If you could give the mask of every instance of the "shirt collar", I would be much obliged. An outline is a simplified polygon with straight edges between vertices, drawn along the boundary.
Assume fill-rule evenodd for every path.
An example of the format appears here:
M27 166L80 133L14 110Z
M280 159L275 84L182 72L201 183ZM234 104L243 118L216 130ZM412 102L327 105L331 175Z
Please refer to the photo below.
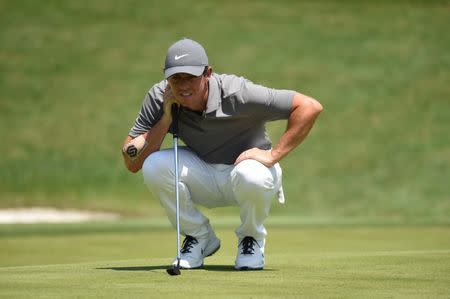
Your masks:
M212 74L208 82L209 86L208 98L207 105L205 113L206 114L210 113L218 109L220 104L220 95L219 86L217 80L214 75L215 74Z

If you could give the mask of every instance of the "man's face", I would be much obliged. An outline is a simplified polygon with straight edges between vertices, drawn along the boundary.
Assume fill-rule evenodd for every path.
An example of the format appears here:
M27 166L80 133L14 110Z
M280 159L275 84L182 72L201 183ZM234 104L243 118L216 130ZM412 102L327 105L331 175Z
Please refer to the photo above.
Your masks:
M175 74L168 78L169 85L170 85L172 93L176 101L183 106L195 111L203 111L206 105L208 92L208 82L210 75L210 71L208 70L205 75L195 76L185 73L181 73Z

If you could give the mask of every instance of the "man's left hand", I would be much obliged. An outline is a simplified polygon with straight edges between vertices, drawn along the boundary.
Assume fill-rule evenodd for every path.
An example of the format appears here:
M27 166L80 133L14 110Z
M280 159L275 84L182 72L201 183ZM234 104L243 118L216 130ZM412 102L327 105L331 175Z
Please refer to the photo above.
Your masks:
M252 148L250 149L245 151L240 154L236 160L234 164L235 166L244 160L248 159L252 159L257 161L270 168L271 167L275 165L278 161L272 156L272 154L271 150L262 150L258 148Z

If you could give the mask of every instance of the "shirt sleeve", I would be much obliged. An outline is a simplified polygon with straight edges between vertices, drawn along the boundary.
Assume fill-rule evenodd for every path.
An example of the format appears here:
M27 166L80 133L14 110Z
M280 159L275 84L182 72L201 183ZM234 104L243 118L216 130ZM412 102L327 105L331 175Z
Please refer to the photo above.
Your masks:
M289 116L291 111L292 103L295 91L289 90L268 88L254 83L245 79L242 86L241 95L242 103L249 108L252 114L267 121L271 121L283 119L287 119Z
M129 135L134 138L147 132L158 122L161 117L163 113L163 95L167 82L164 80L157 84L156 84L149 90L145 96L139 113L132 128L130 130Z

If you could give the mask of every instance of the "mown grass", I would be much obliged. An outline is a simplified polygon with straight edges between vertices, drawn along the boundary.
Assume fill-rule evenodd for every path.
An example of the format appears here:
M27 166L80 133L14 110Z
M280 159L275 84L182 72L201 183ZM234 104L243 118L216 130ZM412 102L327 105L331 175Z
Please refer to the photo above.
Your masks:
M184 298L348 298L447 298L450 292L450 231L448 226L422 225L413 226L395 225L331 225L274 223L269 225L269 234L266 250L266 270L253 272L238 272L233 270L237 242L232 227L226 223L216 226L216 231L222 242L222 248L217 254L205 260L205 266L203 270L183 271L181 276L171 277L165 271L175 254L175 234L166 224L146 221L127 221L120 223L98 223L71 225L0 226L0 297L15 298L61 297L68 298L165 298L169 297Z
M188 36L200 41L208 51L211 63L218 73L235 73L271 87L294 89L310 95L321 101L325 108L310 136L304 144L283 161L287 207L274 206L273 214L341 218L363 217L411 221L427 218L440 223L450 215L448 180L450 173L450 108L448 83L450 66L450 38L447 32L450 5L444 1L315 1L254 1L200 2L186 1L165 5L158 1L47 1L43 4L31 1L6 1L0 1L0 134L4 146L0 147L0 205L4 207L45 205L117 211L131 215L160 216L164 213L142 184L140 176L127 173L122 164L120 153L121 144L136 116L145 93L150 86L162 78L161 70L166 48L179 37ZM284 121L269 125L273 138L277 141L285 126ZM233 214L235 209L221 209L218 214Z

